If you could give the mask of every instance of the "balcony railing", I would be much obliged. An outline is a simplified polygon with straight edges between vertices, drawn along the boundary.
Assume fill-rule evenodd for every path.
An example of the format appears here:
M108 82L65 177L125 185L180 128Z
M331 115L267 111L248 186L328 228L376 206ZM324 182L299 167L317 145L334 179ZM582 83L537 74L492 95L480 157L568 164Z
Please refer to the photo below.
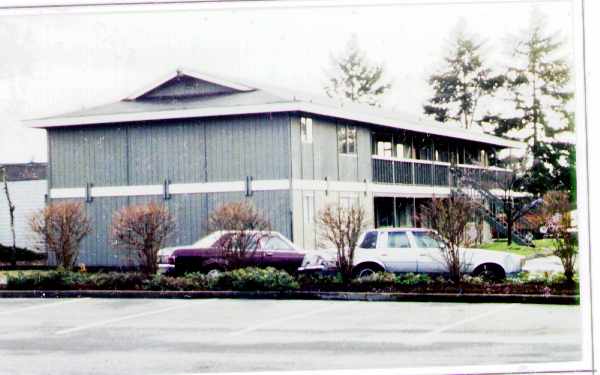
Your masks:
M421 185L446 187L451 186L456 186L457 182L450 170L450 163L438 162L419 160L403 160L373 156L372 160L373 182L377 183L392 184ZM471 179L479 182L483 185L493 188L502 186L500 182L510 177L510 171L499 168L489 167L483 167L467 165L458 165L457 168L461 169L463 175L467 176Z

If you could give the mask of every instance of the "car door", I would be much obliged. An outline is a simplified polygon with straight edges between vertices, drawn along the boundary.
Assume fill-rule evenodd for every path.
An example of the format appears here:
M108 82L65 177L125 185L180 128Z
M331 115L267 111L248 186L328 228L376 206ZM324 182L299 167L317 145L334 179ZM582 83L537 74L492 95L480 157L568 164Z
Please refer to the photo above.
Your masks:
M380 258L383 262L387 271L399 273L417 272L417 251L412 245L408 233L405 231L389 231L387 232L381 232L378 243L378 247Z
M435 236L433 232L427 231L412 231L411 233L414 245L417 252L417 271L421 273L444 273L448 271L439 240Z
M277 235L273 235L266 238L261 241L262 263L263 267L272 267L292 272L296 271L301 265L305 254L296 249L287 241Z

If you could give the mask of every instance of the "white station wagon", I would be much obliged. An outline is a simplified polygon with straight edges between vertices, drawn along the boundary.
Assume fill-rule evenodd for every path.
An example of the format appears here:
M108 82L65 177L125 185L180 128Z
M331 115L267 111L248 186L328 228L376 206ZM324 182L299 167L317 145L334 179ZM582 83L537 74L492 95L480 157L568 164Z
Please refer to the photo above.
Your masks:
M430 229L416 228L379 228L364 232L359 239L354 260L354 273L356 277L365 277L375 272L414 273L441 274L447 273L447 267L443 255L444 242L436 232ZM503 279L509 274L514 274L521 271L522 257L504 252L467 248L461 248L461 255L464 260L464 272L476 276L483 276L493 279ZM324 268L329 268L335 264L335 253L328 252L328 256L315 258L311 260L305 259L303 266L308 269L316 267L319 261Z

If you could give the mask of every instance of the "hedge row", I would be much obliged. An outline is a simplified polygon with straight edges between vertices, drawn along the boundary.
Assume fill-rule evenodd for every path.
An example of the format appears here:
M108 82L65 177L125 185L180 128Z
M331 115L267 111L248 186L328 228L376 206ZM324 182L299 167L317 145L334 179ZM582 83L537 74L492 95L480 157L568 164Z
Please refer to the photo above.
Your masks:
M162 275L150 277L134 272L117 272L95 273L59 271L19 273L10 275L7 280L7 289L14 290L144 290L167 291L217 290L256 291L292 291L296 290L315 291L403 292L438 293L477 293L500 294L578 294L578 284L567 284L561 274L533 274L523 273L517 277L509 278L501 283L490 283L480 278L465 276L461 284L455 284L441 277L433 278L424 274L412 274L396 275L389 273L378 273L365 278L353 280L350 285L345 285L339 276L300 275L295 277L283 271L272 268L245 268L210 276L198 273L192 273L177 277Z

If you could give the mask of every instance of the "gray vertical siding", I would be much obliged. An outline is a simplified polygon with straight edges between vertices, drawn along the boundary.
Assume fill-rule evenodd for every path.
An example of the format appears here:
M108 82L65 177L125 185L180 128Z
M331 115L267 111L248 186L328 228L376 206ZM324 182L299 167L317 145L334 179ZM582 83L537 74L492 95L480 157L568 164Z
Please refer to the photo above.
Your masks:
M97 186L122 185L127 184L127 140L124 127L112 126L108 127L80 128L76 129L65 128L48 130L49 144L49 159L52 164L50 171L51 188L80 187L89 182Z
M231 118L225 123L215 120L206 126L207 152L207 172L209 181L231 181L243 179L247 176L251 176L255 179L289 179L290 172L289 129L290 119L288 114L274 114L272 115L265 115Z
M90 128L50 129L48 133L51 188L84 187L88 182L98 186L112 186L161 184L166 178L175 183L183 183L244 180L247 175L257 179L287 179L290 175L290 119L288 114L265 115L211 119L191 119L104 126ZM131 261L128 252L113 248L109 235L113 215L119 209L128 205L147 203L153 201L166 204L176 220L178 230L166 245L190 244L208 232L208 216L213 209L226 202L247 199L254 203L271 222L273 229L291 237L290 191L258 191L248 198L242 193L221 193L172 195L171 199L165 201L161 196L143 196L95 198L84 206L94 230L82 243L79 262L96 266L126 266Z
M206 127L199 120L180 120L167 123L149 124L137 124L128 128L129 166L129 185L161 184L166 179L170 179L172 183L195 182L202 182L206 180L205 173L206 166L205 151L206 147L204 142Z
M291 122L292 130L292 169L294 178L323 180L326 176L329 180L356 181L371 180L371 133L369 127L356 123L351 123L357 127L357 142L355 155L338 154L337 137L338 120L319 117L313 117L313 144L305 144L301 143L300 128L300 115L294 115ZM338 124L345 124L341 120Z
M98 186L161 184L165 179L170 179L173 183L227 181L244 180L247 175L257 179L288 179L290 174L289 129L289 114L266 115L205 119L175 120L132 124L125 126L114 125L89 128L78 128L48 129L50 159L52 164L50 180L53 188L84 187L88 182Z

